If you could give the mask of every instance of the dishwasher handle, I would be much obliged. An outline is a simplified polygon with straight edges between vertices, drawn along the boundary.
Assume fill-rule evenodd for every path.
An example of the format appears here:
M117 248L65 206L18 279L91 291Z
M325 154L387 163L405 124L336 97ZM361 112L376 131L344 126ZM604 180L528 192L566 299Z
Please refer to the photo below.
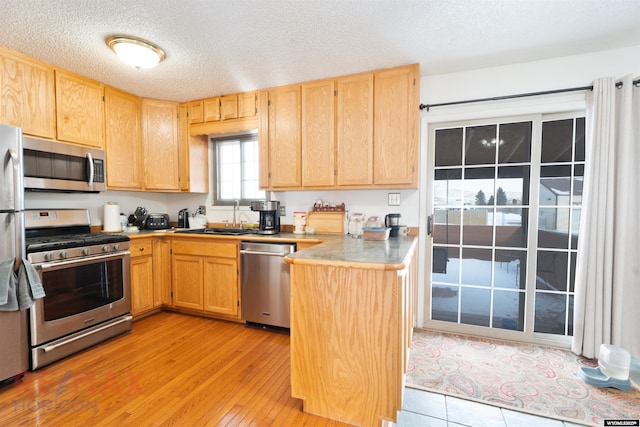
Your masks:
M262 251L244 250L240 250L241 255L242 254L253 255L262 255L271 256L284 257L292 252L283 253L279 252L270 252Z

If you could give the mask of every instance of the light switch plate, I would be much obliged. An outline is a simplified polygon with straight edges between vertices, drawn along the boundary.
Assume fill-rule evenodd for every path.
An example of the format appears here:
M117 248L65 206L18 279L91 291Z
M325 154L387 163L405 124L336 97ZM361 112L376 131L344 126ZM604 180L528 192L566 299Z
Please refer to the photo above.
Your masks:
M286 206L281 205L280 208L280 216L286 216Z
M391 206L399 206L400 204L400 193L388 193L388 205Z

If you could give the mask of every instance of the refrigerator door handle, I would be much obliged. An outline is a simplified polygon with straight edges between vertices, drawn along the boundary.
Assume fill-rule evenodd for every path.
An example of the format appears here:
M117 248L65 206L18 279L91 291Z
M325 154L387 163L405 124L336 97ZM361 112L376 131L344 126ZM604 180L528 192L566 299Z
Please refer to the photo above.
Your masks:
M17 151L9 148L8 152L13 164L14 180L14 211L19 211L23 210L23 192L21 183L22 177L22 173L21 169L20 158Z

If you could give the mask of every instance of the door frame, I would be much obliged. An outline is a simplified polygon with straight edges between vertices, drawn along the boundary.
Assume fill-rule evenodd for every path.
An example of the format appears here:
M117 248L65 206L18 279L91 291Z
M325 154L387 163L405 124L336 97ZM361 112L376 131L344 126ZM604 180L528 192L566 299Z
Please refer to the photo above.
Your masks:
M429 162L434 158L435 145L429 135L433 126L449 122L531 117L536 115L578 112L584 113L586 109L586 98L584 93L561 93L547 96L493 101L487 103L454 105L421 112L420 127L419 208L419 252L422 259L418 266L418 285L416 315L416 326L448 332L487 336L481 332L487 328L470 325L447 324L448 322L430 320L430 273L432 269L432 246L431 237L427 235L427 218L433 211L431 196L425 192L432 186L433 174L433 166L429 167ZM571 337L535 333L531 332L533 340L523 340L528 337L523 333L497 329L501 333L491 337L566 348L571 347ZM533 309L534 299L528 295L525 310ZM537 212L530 216L531 224L538 224L533 222L537 217ZM528 271L526 275L535 274L535 271ZM529 253L528 257L535 256L535 253ZM447 327L456 325L455 330Z

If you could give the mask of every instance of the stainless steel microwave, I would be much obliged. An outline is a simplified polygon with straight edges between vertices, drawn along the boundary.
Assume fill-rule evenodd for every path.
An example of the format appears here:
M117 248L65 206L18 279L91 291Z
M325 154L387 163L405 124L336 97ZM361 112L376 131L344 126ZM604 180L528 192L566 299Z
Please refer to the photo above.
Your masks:
M38 191L87 192L97 193L106 190L105 167L105 154L103 150L81 147L54 141L41 139L25 136L23 140L24 184L25 190Z

